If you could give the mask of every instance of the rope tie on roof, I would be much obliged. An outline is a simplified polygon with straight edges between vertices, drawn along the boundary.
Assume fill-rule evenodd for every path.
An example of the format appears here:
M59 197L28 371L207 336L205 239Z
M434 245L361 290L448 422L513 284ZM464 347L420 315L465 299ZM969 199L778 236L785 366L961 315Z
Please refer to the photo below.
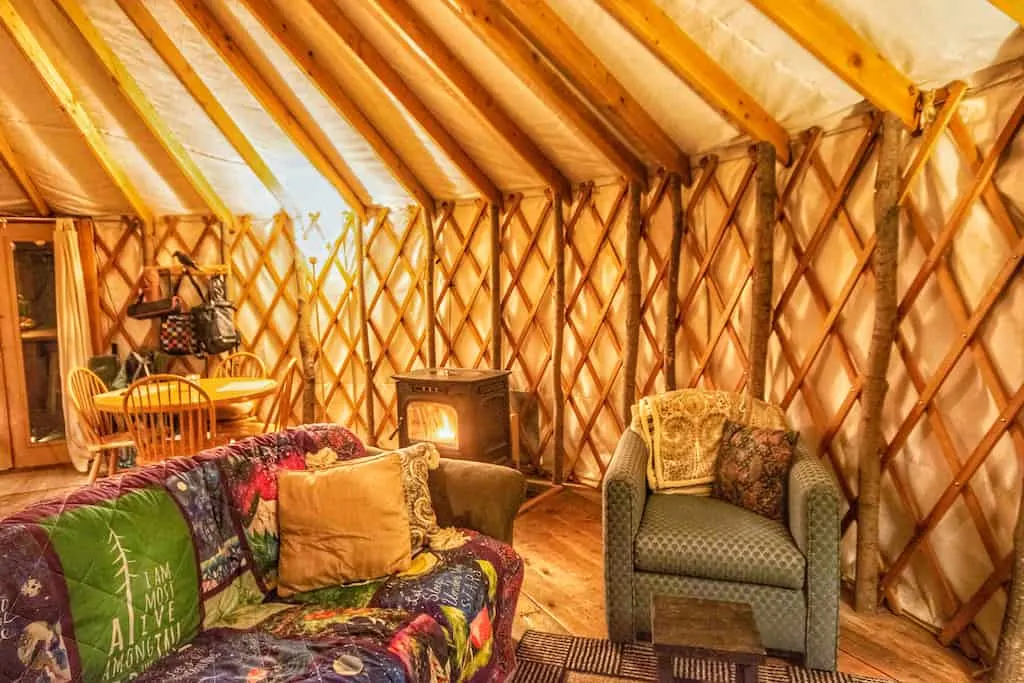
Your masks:
M922 90L919 95L917 105L917 126L914 132L916 134L926 130L936 118L938 109L936 105L936 98L937 90Z

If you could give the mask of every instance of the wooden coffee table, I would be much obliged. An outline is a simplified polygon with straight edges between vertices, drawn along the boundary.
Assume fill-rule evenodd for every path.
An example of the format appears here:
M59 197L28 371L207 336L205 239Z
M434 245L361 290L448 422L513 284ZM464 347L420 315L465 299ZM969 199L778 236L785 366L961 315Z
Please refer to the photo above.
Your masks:
M751 607L747 604L659 595L655 595L651 606L652 642L658 661L658 680L663 683L673 682L673 657L716 660L735 664L737 672L736 680L742 683L756 683L758 666L765 661L765 652Z

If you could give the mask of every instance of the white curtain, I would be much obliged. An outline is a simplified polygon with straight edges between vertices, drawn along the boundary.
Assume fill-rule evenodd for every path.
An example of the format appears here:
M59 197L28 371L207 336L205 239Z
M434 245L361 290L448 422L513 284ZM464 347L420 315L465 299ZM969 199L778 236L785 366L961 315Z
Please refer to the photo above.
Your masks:
M54 243L56 279L57 324L61 386L67 387L67 376L73 368L86 365L93 353L83 272L76 227L72 218L57 218ZM67 446L72 464L80 471L87 471L90 460L79 424L79 420L67 390L62 392Z

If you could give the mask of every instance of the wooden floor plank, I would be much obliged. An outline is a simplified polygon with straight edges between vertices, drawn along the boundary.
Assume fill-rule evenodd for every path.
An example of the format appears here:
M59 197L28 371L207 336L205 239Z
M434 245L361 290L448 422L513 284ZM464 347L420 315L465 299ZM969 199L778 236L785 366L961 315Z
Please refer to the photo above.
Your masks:
M837 659L837 664L838 670L845 673L878 678L883 678L888 677L886 673L871 665L840 649Z
M565 489L555 496L547 498L518 519L517 529L529 529L528 533L517 533L516 547L524 557L526 568L523 591L538 605L551 614L571 633L592 637L605 637L603 596L593 596L594 586L601 592L603 567L599 550L595 553L592 546L595 537L600 548L601 522L599 502L572 489ZM526 520L551 521L550 530L545 525Z
M555 620L547 610L538 604L524 591L520 596L517 613L517 617L513 626L513 638L519 640L527 630L559 634L569 634L570 632L564 625Z
M87 474L78 472L69 464L24 470L0 472L0 518L7 516L36 501L51 497L61 496L87 483L88 478Z
M911 622L884 610L874 615L860 615L845 602L841 606L841 629L840 646L843 651L906 683L929 683L937 681L970 681L972 670L968 661L958 655L952 650L941 647L933 636Z

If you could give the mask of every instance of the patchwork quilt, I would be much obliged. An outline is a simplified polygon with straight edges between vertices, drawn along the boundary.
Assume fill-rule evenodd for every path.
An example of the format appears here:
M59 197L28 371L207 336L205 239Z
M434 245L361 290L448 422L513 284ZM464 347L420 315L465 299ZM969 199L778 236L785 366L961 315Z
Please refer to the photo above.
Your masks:
M510 546L468 530L444 529L434 534L406 572L385 579L333 587L280 599L275 592L279 541L276 508L278 471L324 464L307 460L328 446L343 460L364 455L363 446L349 431L334 425L314 425L248 439L188 458L165 462L76 491L64 499L40 503L0 522L0 680L5 681L359 681L504 681L514 666L510 631L523 573L522 561Z

